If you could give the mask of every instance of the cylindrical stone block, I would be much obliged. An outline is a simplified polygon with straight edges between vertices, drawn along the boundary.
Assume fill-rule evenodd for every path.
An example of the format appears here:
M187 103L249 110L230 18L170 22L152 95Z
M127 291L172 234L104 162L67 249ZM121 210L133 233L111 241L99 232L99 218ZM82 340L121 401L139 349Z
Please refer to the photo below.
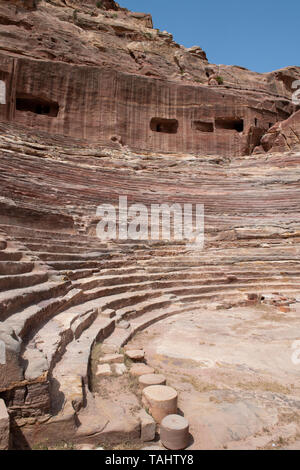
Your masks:
M167 449L172 450L182 450L186 448L189 444L189 424L187 420L183 417L179 415L174 414L166 417L162 420L160 427L160 436L161 442Z
M142 390L146 387L156 385L165 385L166 383L166 378L164 375L160 374L147 374L139 377L139 381L140 389Z
M176 390L170 387L161 385L154 385L144 388L143 393L143 404L150 409L148 410L158 424L163 420L163 418L171 414L177 414L177 402L178 396Z

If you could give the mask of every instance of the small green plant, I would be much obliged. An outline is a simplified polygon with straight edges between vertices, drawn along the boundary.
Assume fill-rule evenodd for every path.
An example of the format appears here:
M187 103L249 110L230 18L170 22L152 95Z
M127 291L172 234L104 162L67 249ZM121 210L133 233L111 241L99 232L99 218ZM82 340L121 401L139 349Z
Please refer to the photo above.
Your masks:
M76 23L78 19L78 13L76 9L73 11L73 22Z
M217 81L219 85L223 85L224 84L224 80L223 77L219 76L218 76L216 77L216 81Z
M103 5L101 0L98 0L96 3L96 7L98 8L102 8Z

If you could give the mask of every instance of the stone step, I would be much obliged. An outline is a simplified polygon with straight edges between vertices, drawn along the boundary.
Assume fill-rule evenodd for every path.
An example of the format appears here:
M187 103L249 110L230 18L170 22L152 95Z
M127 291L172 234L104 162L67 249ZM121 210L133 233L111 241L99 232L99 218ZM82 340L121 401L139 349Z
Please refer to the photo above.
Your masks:
M41 252L36 251L35 254L40 259L47 262L48 261L81 261L79 260L88 261L92 260L98 261L112 258L110 254L106 252L82 253L59 253L57 250L55 253Z
M19 261L22 259L23 255L23 253L22 252L14 251L0 251L0 261Z
M130 306L124 307L117 310L117 319L131 320L139 317L150 311L159 309L163 308L167 308L174 303L170 297L170 295L159 295L157 299L153 298L149 300L142 301Z
M96 251L100 249L107 250L108 248L107 244L100 241L99 239L91 238L86 241L80 241L80 237L73 240L65 239L55 239L52 237L48 238L46 234L44 237L24 237L26 236L15 237L16 241L23 244L27 246L32 244L32 249L34 250L38 247L53 246L51 247L59 246L64 249L68 247L80 250L84 249L88 250L92 247Z
M219 279L200 282L198 280L194 281L188 280L166 280L152 281L140 279L140 282L135 283L117 284L112 284L112 282L107 282L103 287L101 277L97 276L74 284L76 286L82 288L87 296L93 295L93 298L100 297L105 297L109 295L121 294L125 292L138 292L143 289L151 292L158 290L163 293L182 295L186 292L193 294L212 291L215 292L224 291L233 289L238 290L252 291L256 289L263 290L264 286L274 286L274 289L279 290L287 285L283 278L275 279L273 278L260 280L256 278L250 279L245 281L241 279L234 283L230 282L226 279L222 283ZM288 284L294 286L296 290L300 284L300 278L293 281L289 279ZM259 285L256 281L260 281Z
M25 380L33 380L39 377L47 371L51 372L55 365L63 356L67 346L73 340L77 341L85 330L89 328L98 316L98 308L87 309L83 305L68 309L56 315L40 328L26 346L26 348L21 357L27 365L25 372Z
M0 320L3 321L7 319L10 315L31 305L50 298L58 296L61 292L65 291L66 285L70 285L71 283L50 281L38 285L20 289L14 289L0 294Z
M2 386L8 387L24 380L24 369L28 366L30 370L38 370L42 363L43 358L39 357L37 349L33 350L33 354L30 358L30 362L28 365L26 360L22 359L22 352L25 350L28 343L34 335L37 327L39 328L60 311L72 304L73 299L79 294L75 289L63 296L52 298L34 305L12 316L1 325L0 332L2 338L8 342L8 348L12 350L12 354L7 355L5 367L4 384L2 379ZM45 380L45 376L43 376L43 381Z
M5 321L4 325L8 328L13 329L18 337L20 337L25 345L35 333L35 331L48 321L55 315L63 309L67 308L74 303L77 302L82 293L77 289L71 289L71 285L65 282L64 289L58 295L39 302L13 314Z
M90 300L98 299L98 307L107 308L116 310L131 306L134 311L134 304L165 295L175 296L179 297L173 301L188 301L187 299L199 298L199 296L203 295L215 300L226 295L234 295L245 296L245 294L255 292L274 292L286 290L293 290L295 294L299 288L300 283L273 283L265 285L259 284L244 284L214 285L194 288L190 287L183 288L151 289L143 290L146 286L142 284L127 286L116 286L111 289L102 288L84 292L84 296Z
M260 273L254 273L257 275L250 276L246 273L240 273L236 276L236 280L232 281L228 276L223 273L218 273L211 277L207 274L200 273L196 276L197 273L185 273L184 271L180 273L148 274L149 273L122 276L117 274L114 276L106 276L98 275L79 280L78 282L74 282L74 286L79 286L84 289L91 289L96 287L120 285L125 284L129 285L134 284L149 283L155 287L158 286L162 288L182 286L186 284L191 285L198 285L203 286L213 284L230 284L240 282L248 284L254 282L260 279L264 282L268 282L276 280L283 280L283 276L274 275L273 278L266 273L261 278ZM294 276L300 278L300 273Z
M238 290L234 290L234 286L232 286L232 290L228 292L224 291L215 292L199 294L189 295L184 295L178 296L178 302L190 304L195 303L204 302L204 301L208 302L223 301L227 304L231 302L234 297L238 298L241 300L245 300L245 294L250 293L265 293L263 294L278 292L276 284L271 286L255 286L250 292ZM297 294L298 289L292 288L289 285L287 288L283 287L280 288L280 292L284 295L289 295L293 297Z
M147 271L143 268L141 268L135 264L131 267L123 267L123 266L116 268L102 268L100 272L105 276L110 276L127 275L136 274L141 273L139 274L144 274L149 271Z
M90 276L95 273L99 274L100 270L96 268L93 269L81 269L72 271L68 270L66 270L58 271L58 275L59 274L62 276L66 276L70 279L74 281L80 279L92 277Z
M90 357L93 346L95 342L103 342L105 338L111 334L114 328L114 321L98 316L91 326L85 330L77 340L73 340L67 347L64 355L54 368L52 372L51 383L51 391L52 413L55 415L60 412L63 419L68 420L68 415L72 419L77 411L84 405L84 391L83 384L88 384L89 377Z
M178 258L174 259L173 258L167 259L166 257L162 258L157 258L152 256L149 260L144 260L143 265L149 267L147 268L154 267L175 268L179 266L188 268L199 267L199 263L203 266L210 266L229 265L231 266L245 264L264 263L289 262L294 264L298 263L295 259L295 255L290 255L288 256L285 254L274 256L274 254L270 254L269 256L243 257L235 258L222 256L218 257L212 254L211 256L198 258L196 256L191 258L186 257L182 259Z
M27 273L31 272L34 268L34 263L32 262L28 262L22 261L18 262L8 261L0 261L0 275L14 275Z
M0 276L0 292L2 291L14 289L18 289L35 285L41 283L48 281L48 272L35 272L33 273L29 273L12 275Z
M35 317L32 310L28 310L11 317L6 323L7 328L11 327L23 340L22 348L23 352L22 357L23 363L28 364L25 373L25 380L32 380L38 378L45 372L51 370L63 355L66 347L73 339L77 340L81 335L85 329L89 327L98 315L99 299L67 308L63 302L66 298L70 303L70 298L74 290L72 290L62 300L58 298L55 303L45 302L40 304L40 311L35 310ZM118 321L122 318L136 318L153 309L166 308L171 304L169 296L160 296L157 301L145 301L133 306L122 311L118 311ZM38 317L41 324L40 327L36 319Z
M117 348L121 348L130 340L131 340L136 333L150 326L156 322L173 315L186 312L193 310L194 308L175 305L171 305L173 306L159 308L155 308L144 314L130 321L130 328L124 329L116 328L108 338L104 342L104 344L111 345Z
M51 242L44 241L43 243L38 243L26 242L25 244L28 249L35 252L58 253L80 254L85 253L89 254L90 253L100 252L103 253L110 253L106 246L99 244L91 245L93 244L81 245L75 245L69 246L68 242L64 245L59 242L56 244L51 244Z
M79 242L88 243L91 241L98 241L97 238L84 235L73 234L65 232L59 232L43 230L36 229L32 227L27 228L23 226L13 225L0 224L0 229L4 230L4 232L12 236L17 240L21 238L27 238L28 240L37 238L49 240L61 240L66 242L70 242L74 241L77 243Z
M283 283L285 282L270 282L267 284L260 283L256 284L251 283L247 284L212 285L197 288L191 287L192 288L186 287L187 288L166 289L162 292L171 293L177 296L195 295L199 294L212 292L216 295L232 290L237 291L241 293L262 292L266 291L266 289L273 289L273 291L278 291L280 292L284 289L289 289L293 288L296 292L300 286L300 282L295 281L295 283L289 282Z
M202 272L215 273L217 272L229 274L236 274L245 272L254 273L262 271L269 273L270 272L277 272L279 275L282 272L288 272L292 270L298 272L300 267L300 261L294 260L292 264L290 261L270 261L262 263L258 262L240 263L233 265L220 263L217 265L202 264L200 260L199 265L189 266L185 266L182 264L176 265L173 267L163 265L157 266L139 266L139 269L143 268L146 271L150 273L162 273L169 272L167 273L178 272ZM114 270L111 270L113 275ZM104 269L102 273L105 273Z
M121 266L125 264L125 260L112 260L92 261L94 260L88 261L83 260L79 261L48 261L47 264L53 268L59 271L66 270L91 269L95 268L100 269L104 267L112 267L116 268Z
M99 308L103 310L108 309L116 310L120 309L124 307L129 307L133 309L136 304L148 300L162 296L161 291L157 290L141 290L142 286L139 290L128 291L127 286L118 286L117 288L109 289L105 288L100 289L98 288L87 291L84 292L84 298L88 301L96 301Z

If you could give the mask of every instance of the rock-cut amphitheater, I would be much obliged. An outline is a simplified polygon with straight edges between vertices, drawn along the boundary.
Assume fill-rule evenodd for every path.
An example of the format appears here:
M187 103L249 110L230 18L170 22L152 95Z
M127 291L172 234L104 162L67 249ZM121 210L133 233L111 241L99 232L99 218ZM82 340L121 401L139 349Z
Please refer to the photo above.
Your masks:
M201 47L186 48L176 43L170 33L154 29L150 14L131 12L111 0L0 0L0 449L78 449L87 448L122 449L165 449L170 438L161 413L183 415L189 425L188 449L300 449L300 106L295 103L295 84L300 78L300 67L292 66L261 75L241 67L211 64ZM119 196L126 196L129 204L203 204L205 208L205 249L197 251L183 240L99 239L97 207L103 203L118 206Z

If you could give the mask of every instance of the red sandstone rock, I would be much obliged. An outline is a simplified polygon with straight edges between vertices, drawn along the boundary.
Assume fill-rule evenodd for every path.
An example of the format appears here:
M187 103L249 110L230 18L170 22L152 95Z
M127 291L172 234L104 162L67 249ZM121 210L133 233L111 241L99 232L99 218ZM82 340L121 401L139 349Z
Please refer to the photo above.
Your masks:
M299 290L299 155L296 151L300 117L291 101L293 81L300 77L299 68L291 67L267 74L257 74L242 68L209 64L202 48L187 49L175 43L170 33L153 30L150 15L132 13L107 0L99 9L92 1L56 0L38 2L0 1L0 79L6 86L5 102L0 105L0 337L5 344L7 364L0 364L0 391L14 423L14 440L21 434L31 446L39 439L56 443L58 434L71 441L92 435L89 417L102 437L120 440L139 437L141 423L121 421L119 412L108 422L103 406L93 408L91 359L94 345L110 339L105 353L116 353L134 334L152 324L173 315L202 304L240 305L249 297L253 305L260 302L262 288L266 295L276 291L279 295L269 301L284 309ZM103 202L117 203L119 194L128 194L130 201L146 203L175 202L204 203L206 212L206 243L204 253L191 253L184 244L163 241L134 243L130 241L105 243L96 238L96 207ZM98 315L100 311L116 312L116 317ZM137 375L154 369L143 365ZM288 154L271 154L276 150L289 150ZM269 151L268 157L257 152Z
M3 19L0 27L0 72L7 86L7 104L0 107L0 119L20 124L47 132L74 137L86 142L124 145L139 150L215 154L230 156L250 154L260 143L260 139L270 126L287 118L294 110L291 100L293 81L300 77L300 68L292 67L264 75L256 74L240 67L215 66L208 63L204 51L198 46L189 49L176 45L168 33L153 30L150 15L130 13L112 1L102 2L102 8L96 8L93 1L66 1L53 0L49 3L39 2L35 10L19 9L16 15L14 2L0 2L0 15ZM1 30L9 30L10 34L1 34ZM45 27L40 35L40 23Z
M293 149L295 150L300 149L300 110L299 110L286 120L282 122L276 123L263 137L261 141L263 147L266 152L284 152Z
M0 451L3 450L8 450L10 442L10 419L4 402L1 398L0 401Z

